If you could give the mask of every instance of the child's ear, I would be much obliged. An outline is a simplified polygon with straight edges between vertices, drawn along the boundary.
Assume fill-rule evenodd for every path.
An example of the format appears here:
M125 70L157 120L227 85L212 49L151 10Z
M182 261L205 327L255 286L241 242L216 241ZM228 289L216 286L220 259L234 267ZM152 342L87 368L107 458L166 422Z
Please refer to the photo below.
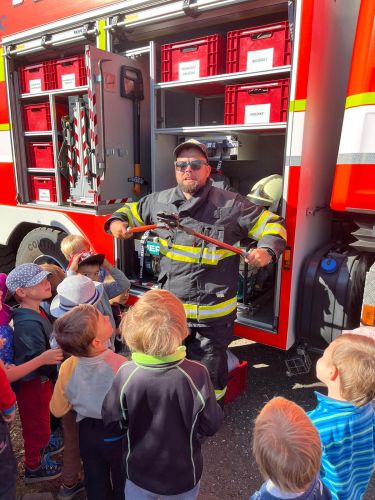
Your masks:
M339 375L339 372L336 366L332 364L329 370L329 378L331 381L335 381Z

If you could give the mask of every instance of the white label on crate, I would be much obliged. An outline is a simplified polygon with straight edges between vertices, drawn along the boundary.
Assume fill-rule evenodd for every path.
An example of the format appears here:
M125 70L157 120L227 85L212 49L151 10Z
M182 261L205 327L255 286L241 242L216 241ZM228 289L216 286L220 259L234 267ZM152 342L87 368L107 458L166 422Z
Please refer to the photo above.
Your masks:
M258 124L269 123L270 117L271 103L266 104L252 105L245 105L245 111L244 124Z
M40 201L51 201L50 195L50 191L47 189L38 189L38 197Z
M190 80L198 79L200 74L200 60L195 60L193 61L183 62L179 63L179 80L185 81Z
M274 48L270 48L266 49L247 52L247 71L250 72L260 71L270 69L273 67L273 60Z
M36 79L32 80L29 80L29 83L30 93L38 93L42 92L42 83L41 79Z
M71 74L61 75L62 81L62 88L65 89L71 89L76 87L75 73Z

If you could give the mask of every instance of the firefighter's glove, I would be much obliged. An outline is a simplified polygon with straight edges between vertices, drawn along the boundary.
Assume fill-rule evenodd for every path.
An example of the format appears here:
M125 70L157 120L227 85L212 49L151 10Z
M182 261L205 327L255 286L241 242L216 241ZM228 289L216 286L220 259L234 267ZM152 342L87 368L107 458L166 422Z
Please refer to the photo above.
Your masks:
M128 232L127 229L128 225L126 222L119 220L114 220L110 225L110 231L112 234L114 238L121 239L130 239L133 235L134 234Z
M245 261L251 266L261 268L259 267L264 267L268 265L273 261L272 257L268 251L264 248L255 248L250 251L245 258Z

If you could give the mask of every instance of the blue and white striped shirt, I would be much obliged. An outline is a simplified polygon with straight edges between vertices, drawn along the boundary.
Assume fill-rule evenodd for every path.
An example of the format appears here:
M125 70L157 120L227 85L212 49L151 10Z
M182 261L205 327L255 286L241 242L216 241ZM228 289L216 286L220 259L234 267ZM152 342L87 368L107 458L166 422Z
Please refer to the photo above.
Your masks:
M331 492L333 499L346 500L358 500L362 499L372 475L375 465L375 412L371 402L359 408L349 402L336 400L316 392L318 404L316 409L307 413L318 430L321 438L322 448L321 479Z

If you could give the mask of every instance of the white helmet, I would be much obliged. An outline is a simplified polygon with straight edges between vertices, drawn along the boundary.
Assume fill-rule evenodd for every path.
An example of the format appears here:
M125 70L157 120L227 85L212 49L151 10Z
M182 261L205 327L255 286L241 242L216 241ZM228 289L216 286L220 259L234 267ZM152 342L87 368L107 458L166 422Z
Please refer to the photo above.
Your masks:
M260 180L254 185L247 197L253 204L269 207L270 211L276 211L278 207L279 202L282 196L282 184L283 180L281 176L277 174L273 174Z

